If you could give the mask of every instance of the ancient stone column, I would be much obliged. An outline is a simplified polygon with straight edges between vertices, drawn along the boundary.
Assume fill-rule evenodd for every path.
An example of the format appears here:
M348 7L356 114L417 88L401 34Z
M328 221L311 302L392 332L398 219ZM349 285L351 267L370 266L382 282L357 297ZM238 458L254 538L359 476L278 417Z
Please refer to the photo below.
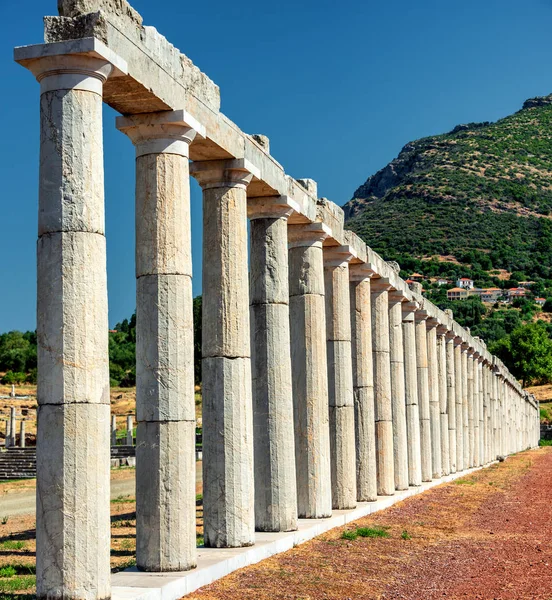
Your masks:
M111 416L111 445L116 447L117 443L117 430L116 415L114 414L112 415Z
M351 328L349 282L349 267L348 262L352 257L348 247L331 247L324 250L324 261L328 382L331 470L332 496L332 508L337 509L350 509L357 505L354 405L351 346Z
M377 500L376 447L375 440L374 392L373 375L371 312L371 291L370 278L374 273L364 265L350 265L350 307L352 338L352 352L353 384L355 408L356 475L357 481L357 501L362 502L369 502Z
M428 316L425 311L418 311L415 313L416 333L416 352L417 368L418 396L420 419L420 433L421 465L422 481L431 481L432 477L432 458L430 408L430 397L428 363L428 350L426 324Z
M437 347L438 369L439 393L440 420L441 446L441 460L442 474L446 475L450 474L449 439L448 410L447 412L448 398L447 393L446 338L447 329L444 325L437 328Z
M467 405L468 425L467 429L468 441L467 467L472 468L474 465L474 358L473 349L469 347L467 354Z
M283 197L248 198L248 215L250 219L250 281L253 406L254 468L255 478L255 526L258 531L291 531L297 529L297 497L293 421L293 408L289 308L288 235L288 218L293 211L287 198Z
M418 380L416 354L416 337L415 314L418 307L417 302L402 302L403 320L404 364L405 378L405 392L407 436L409 486L420 486L422 482L421 469L420 424L420 416L418 400Z
M10 409L10 446L16 446L16 435L17 419L16 408L12 406Z
M288 227L291 347L294 414L298 515L303 518L319 518L331 516L332 509L327 364L324 275L322 242L327 236L327 231L321 222L307 225L297 224Z
M8 417L4 422L5 428L5 448L9 448L10 438L10 421Z
M374 368L374 383L376 442L376 456L378 487L378 495L393 495L395 490L392 409L389 322L389 308L388 293L391 287L387 278L372 279L371 285L372 315L372 341Z
M193 568L196 563L195 524L195 417L193 351L193 313L190 214L189 147L201 126L190 116L180 111L136 115L117 119L117 128L130 137L136 148L136 275L137 279L136 344L136 407L137 429L136 468L137 566L146 571L179 571Z
M430 399L430 421L432 466L432 478L437 479L442 476L441 449L440 399L439 370L437 344L437 329L439 322L435 319L429 318L426 323L427 327L428 368Z
M457 469L456 420L456 389L455 366L455 335L453 331L447 331L445 338L446 372L446 397L447 411L448 433L449 459L449 473L455 473Z
M20 423L20 447L25 449L26 445L26 441L25 437L26 433L25 431L26 427L25 424L25 420L22 419Z
M133 429L134 429L133 424L133 416L131 415L127 415L126 424L127 433L126 438L126 444L129 446L133 446L134 442Z
M427 331L427 358L429 382L429 414L431 437L431 471L433 479L438 479L442 476L441 459L441 412L439 393L439 365L437 357L437 328L440 322L431 318L426 321Z
M475 352L472 359L473 365L473 465L474 467L479 466L479 415L480 393L479 369L478 369L480 353Z
M457 472L464 470L464 432L463 423L463 389L466 383L463 379L462 356L462 339L459 337L454 337L454 353L455 375L456 433L456 456Z
M252 400L250 347L249 296L247 253L247 203L246 190L255 170L245 159L194 162L189 169L203 189L203 290L202 313L203 445L203 490L205 545L212 547L239 547L253 544L255 524L254 507Z
M483 364L484 356L480 356L477 363L478 371L479 393L478 407L479 415L479 439L478 441L479 445L478 466L484 465L486 463L485 456L486 420L486 406L487 402L486 397L486 389Z
M465 342L462 346L462 379L463 383L462 390L462 408L463 416L462 420L463 424L463 464L465 469L470 468L470 446L469 423L469 405L470 383L468 363L471 362L468 356L469 344Z
M403 317L402 304L406 299L404 293L399 291L393 291L388 293L389 304L390 350L391 382L392 415L393 431L394 465L395 489L400 490L408 489L409 483L408 460L408 447L406 413L405 366L403 330L402 325Z
M104 230L104 192L102 126L102 101L103 85L116 63L124 70L127 66L100 42L94 41L94 51L85 40L18 48L15 55L17 61L31 70L41 85L40 124L39 216L37 256L38 419L37 456L37 598L105 599L110 597L109 432L110 401L109 394L106 258Z

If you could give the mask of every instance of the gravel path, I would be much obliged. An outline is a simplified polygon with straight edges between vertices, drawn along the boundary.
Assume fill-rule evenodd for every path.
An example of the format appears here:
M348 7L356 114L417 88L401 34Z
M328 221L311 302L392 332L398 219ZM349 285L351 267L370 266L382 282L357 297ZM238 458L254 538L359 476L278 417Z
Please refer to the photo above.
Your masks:
M439 598L471 600L552 600L552 447L520 453L502 463L436 488L342 529L338 529L280 555L239 571L188 596L198 600L348 600L429 600ZM371 528L383 527L389 537L346 539L341 538L344 529Z

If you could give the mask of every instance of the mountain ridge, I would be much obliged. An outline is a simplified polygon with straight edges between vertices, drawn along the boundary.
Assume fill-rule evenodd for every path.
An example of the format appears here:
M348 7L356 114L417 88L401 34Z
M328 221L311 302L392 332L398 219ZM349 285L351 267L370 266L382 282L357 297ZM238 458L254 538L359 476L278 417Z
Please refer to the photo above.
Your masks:
M462 262L465 255L475 251L488 255L492 268L523 271L533 276L552 278L552 95L527 99L519 111L495 122L470 123L455 126L449 133L422 138L406 144L395 159L367 179L355 192L344 208L347 227L359 234L372 248L388 258L400 261L401 257L453 256Z

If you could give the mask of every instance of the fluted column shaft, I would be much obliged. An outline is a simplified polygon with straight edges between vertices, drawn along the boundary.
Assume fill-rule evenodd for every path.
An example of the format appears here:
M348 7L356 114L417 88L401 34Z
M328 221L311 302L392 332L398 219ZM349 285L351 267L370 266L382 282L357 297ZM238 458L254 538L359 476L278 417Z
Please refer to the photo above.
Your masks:
M422 482L421 467L420 424L420 416L418 400L418 379L416 355L416 336L415 313L417 306L414 302L402 303L403 313L403 331L404 353L405 385L408 461L409 485L414 486L420 486Z
M366 273L360 266L351 266L350 271L351 279L350 288L352 343L353 388L354 392L355 412L356 471L357 485L357 500L361 502L373 501L377 500L377 481L374 402L373 366L372 353L371 298L370 273Z
M399 490L406 490L409 484L406 412L404 346L402 323L403 317L402 304L405 299L401 293L395 292L389 292L390 356L393 435L395 488Z
M293 421L293 406L289 306L288 231L288 218L292 211L281 197L248 198L248 214L250 221L250 297L252 369L255 508L255 526L257 531L292 531L297 529L297 497Z
M483 359L481 356L478 362L479 399L478 405L479 415L479 447L478 466L484 465L486 463L485 458L485 436L486 422L485 418L486 396L486 388L483 367Z
M428 367L430 402L430 419L431 441L432 473L432 478L437 479L442 476L441 449L440 399L439 372L437 345L437 330L438 322L433 319L428 319L427 324Z
M346 247L324 249L324 266L326 305L326 322L328 377L332 504L333 509L349 509L355 507L357 500L355 438L354 405L351 344L351 329L349 283L349 267L348 262L352 256Z
M465 382L463 378L462 343L461 338L455 338L454 356L455 368L455 388L456 410L456 454L457 472L464 470L464 428L463 424L464 420L463 407L463 390L465 386Z
M372 340L374 371L375 422L376 430L376 455L378 495L393 495L395 490L394 470L391 383L389 322L388 292L390 287L386 279L374 279L371 288L372 312Z
M420 435L421 465L422 481L431 481L432 477L432 456L430 414L430 396L428 366L428 350L426 324L427 315L423 312L415 312L416 341L417 380L418 386L418 398L420 418Z
M330 516L332 511L327 362L324 274L322 243L327 234L320 224L306 225L290 225L288 229L291 344L293 394L298 515L304 518L320 518Z
M469 400L470 392L472 389L473 379L469 377L469 369L468 364L470 361L468 357L469 344L462 344L462 377L463 385L462 389L463 435L463 461L464 469L468 469L470 466L470 446L469 423Z
M40 129L39 214L37 256L38 419L37 458L37 597L97 600L110 597L109 448L110 401L109 396L106 248L104 230L104 193L102 115L103 85L112 71L112 65L104 59L74 55L42 57L27 65L40 82Z
M474 430L473 439L473 467L479 466L479 416L480 392L480 385L478 363L479 357L478 353L475 353L473 359L473 432Z
M447 331L445 326L437 328L437 347L438 369L439 393L440 418L441 466L443 475L450 474L449 432L448 420L449 420L447 408L448 402L447 379L447 370L446 341L445 336Z
M467 430L468 438L468 443L467 466L471 469L474 465L474 450L475 446L474 423L474 365L473 350L470 348L467 355L467 404L468 426Z
M189 147L197 132L187 121L183 111L118 118L116 127L131 138L136 148L136 406L137 428L136 465L136 536L137 564L140 569L150 571L181 571L196 566L195 499L195 415L193 353L193 307L190 214Z
M252 399L250 349L249 290L247 255L247 204L246 189L253 176L253 167L241 160L192 162L191 172L203 188L203 288L202 319L203 473L204 537L206 547L239 547L253 544L255 524L254 509Z
M446 375L447 397L448 437L449 435L449 465L450 473L455 473L457 469L457 451L456 428L456 388L455 365L455 341L453 332L448 332L445 338L446 351Z

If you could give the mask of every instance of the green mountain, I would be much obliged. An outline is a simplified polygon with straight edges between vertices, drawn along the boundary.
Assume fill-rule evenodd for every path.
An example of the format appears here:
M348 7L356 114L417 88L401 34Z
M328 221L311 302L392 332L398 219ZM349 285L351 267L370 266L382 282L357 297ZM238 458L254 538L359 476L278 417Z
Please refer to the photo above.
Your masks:
M407 144L396 159L361 185L344 208L348 227L357 233L374 249L390 260L396 260L403 265L412 265L412 258L425 259L432 256L441 256L440 260L457 261L476 269L504 269L520 273L529 278L552 279L552 95L526 101L521 111L496 122L460 125L447 134L429 137Z

